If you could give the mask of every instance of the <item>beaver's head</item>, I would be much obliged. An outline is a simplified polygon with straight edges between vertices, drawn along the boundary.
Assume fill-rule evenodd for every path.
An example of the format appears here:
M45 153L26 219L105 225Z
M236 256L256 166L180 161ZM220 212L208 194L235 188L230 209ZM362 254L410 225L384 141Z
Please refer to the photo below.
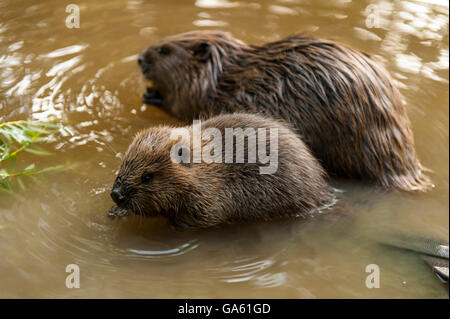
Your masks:
M176 141L170 140L170 128L151 128L138 133L126 153L111 191L111 197L118 206L131 211L139 215L151 215L168 214L182 210L182 205L186 199L185 194L189 193L192 183L192 174L191 169L187 164L172 162L170 153Z
M216 86L217 81L230 58L238 53L245 44L235 39L228 33L216 31L196 31L168 37L156 43L140 54L138 62L145 77L152 82L148 92L148 104L158 104L158 100L170 108L173 103L177 102L182 103L194 98L198 101L205 97ZM153 98L155 103L151 103Z

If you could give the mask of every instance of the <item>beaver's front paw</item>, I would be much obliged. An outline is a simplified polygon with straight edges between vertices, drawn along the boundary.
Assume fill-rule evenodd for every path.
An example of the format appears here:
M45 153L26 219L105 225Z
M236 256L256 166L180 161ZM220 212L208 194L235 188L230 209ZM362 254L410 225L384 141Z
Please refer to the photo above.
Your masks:
M146 105L147 104L158 106L162 106L163 104L163 102L161 94L156 90L150 87L147 87L147 90L145 94L143 94L143 101Z
M116 219L114 218L116 217L120 219L121 217L128 216L130 213L131 212L127 209L121 208L116 205L115 205L108 211L107 216L112 219Z

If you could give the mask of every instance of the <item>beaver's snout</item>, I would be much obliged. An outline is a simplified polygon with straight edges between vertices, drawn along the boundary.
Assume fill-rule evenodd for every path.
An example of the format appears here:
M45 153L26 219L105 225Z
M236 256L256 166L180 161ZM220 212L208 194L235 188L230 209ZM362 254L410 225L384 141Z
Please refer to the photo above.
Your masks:
M148 49L140 53L138 57L138 63L142 73L148 80L152 80L152 73L155 62L155 58L153 50Z
M154 50L150 49L148 49L140 53L138 57L138 63L139 65L143 70L148 69L151 67L154 61L153 61L155 58Z
M145 61L145 51L141 53L140 54L138 58L138 64L142 67L144 65Z
M123 205L126 199L126 198L122 193L120 189L121 188L114 187L111 192L110 195L113 200L119 207Z
M151 53L147 50L139 54L138 59L138 63L140 67L143 74L147 77L148 77L150 72L151 72L153 63L151 55Z

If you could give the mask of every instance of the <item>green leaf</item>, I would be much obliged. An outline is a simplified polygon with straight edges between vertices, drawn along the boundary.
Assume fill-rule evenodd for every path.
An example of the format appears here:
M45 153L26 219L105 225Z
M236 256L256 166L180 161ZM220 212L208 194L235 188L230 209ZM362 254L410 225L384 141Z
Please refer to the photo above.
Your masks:
M16 170L16 159L19 153L24 151L41 156L48 156L54 154L34 145L37 143L46 141L51 134L58 133L62 127L59 123L53 122L29 121L14 121L12 122L0 123L0 163L8 167L0 169L0 190L5 190L9 191L12 189L11 178L15 179L20 188L25 189L25 184L21 177L26 176L36 182L40 180L35 175L62 169L64 166L60 165L39 169L33 164L28 165L24 170Z
M38 173L44 173L60 170L66 167L63 165L56 165L54 166L49 167L42 169L38 170Z
M11 190L11 183L7 180L9 179L3 178L5 179L0 179L0 188L7 190Z
M1 129L0 127L0 133L7 139L9 143L12 143L13 142L10 136L10 132L8 130L4 129Z
M1 150L2 150L2 154L0 154L0 162L2 162L9 158L10 150L10 148L8 144L3 144Z
M53 153L43 150L35 148L33 148L27 147L29 148L25 148L24 151L39 155L46 156L53 155Z
M9 162L6 170L11 172L12 171L14 170L16 162L16 156L14 155L9 158Z
M25 190L26 188L21 178L19 178L21 177L17 178L17 181L19 185L22 190Z

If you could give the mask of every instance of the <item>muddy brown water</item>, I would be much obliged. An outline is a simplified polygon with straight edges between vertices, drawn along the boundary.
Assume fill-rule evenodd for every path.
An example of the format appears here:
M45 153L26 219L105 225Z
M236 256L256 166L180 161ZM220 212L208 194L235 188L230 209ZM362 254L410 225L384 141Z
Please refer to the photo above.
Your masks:
M55 152L54 156L43 157L21 156L22 165L34 161L38 167L64 163L68 170L46 174L39 184L27 182L27 189L0 195L0 297L131 297L140 298L163 297L359 298L447 298L446 292L424 263L413 254L378 245L376 240L386 229L448 240L449 228L449 183L448 4L444 1L266 1L256 2L217 0L178 1L157 0L147 1L76 1L80 8L80 28L68 29L65 25L65 1L39 1L9 0L0 2L0 122L22 119L59 119L67 128L44 148ZM163 219L142 219L134 217L111 221L105 214L111 206L109 191L122 155L135 132L144 127L177 121L155 108L143 105L141 98L145 85L136 62L137 54L153 42L168 35L192 30L214 28L229 31L244 41L258 43L277 39L302 30L314 35L334 39L379 56L397 82L405 100L415 136L418 153L424 165L431 169L435 188L425 195L387 194L357 183L336 181L334 185L341 190L338 198L353 212L351 217L331 221L321 215L313 218L260 224L235 225L200 231L175 231ZM81 274L80 289L68 289L65 285L67 264L78 264ZM380 268L380 288L368 289L365 284L367 264L377 264Z

